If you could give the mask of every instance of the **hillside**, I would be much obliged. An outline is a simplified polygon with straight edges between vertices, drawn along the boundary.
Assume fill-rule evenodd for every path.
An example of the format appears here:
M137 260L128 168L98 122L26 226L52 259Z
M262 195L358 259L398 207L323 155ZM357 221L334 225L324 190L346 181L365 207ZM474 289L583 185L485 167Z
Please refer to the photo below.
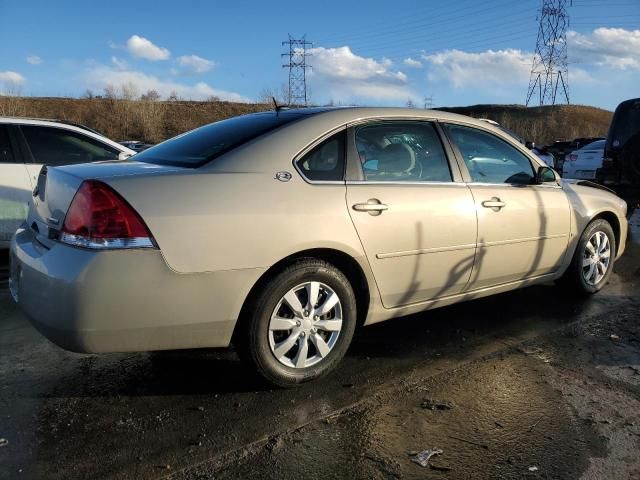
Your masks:
M539 144L549 144L556 140L571 139L579 137L605 137L614 112L594 107L578 105L563 105L536 107L527 107L520 105L475 105L466 107L444 107L438 109L479 118L487 118L493 120L510 129L526 140L532 140Z
M130 139L156 143L204 124L237 115L271 109L271 105L235 103L216 101L197 102L193 101L166 101L132 100L109 98L79 99L64 98L0 97L0 115L10 115L60 119L84 124L99 131L116 140ZM516 105L477 105L466 107L440 108L447 111L483 118L491 118L527 139L540 144L547 144L559 139L568 139L587 136L605 136L613 113L596 107L572 105L537 107L527 107Z
M9 116L21 116L64 120L82 124L99 131L108 137L117 141L126 140L140 140L151 143L157 143L202 125L234 116L270 109L269 105L208 101L204 102L188 101L153 101L97 98L89 99L22 97L0 97L0 115Z

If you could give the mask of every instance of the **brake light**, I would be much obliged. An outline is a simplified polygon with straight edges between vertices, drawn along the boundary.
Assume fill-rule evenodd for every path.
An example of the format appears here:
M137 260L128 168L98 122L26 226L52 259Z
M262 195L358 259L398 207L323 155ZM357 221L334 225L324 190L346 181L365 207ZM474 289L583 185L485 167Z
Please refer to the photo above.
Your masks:
M83 182L73 198L66 215L62 229L61 241L68 244L82 247L99 249L120 248L143 248L154 247L153 239L147 227L137 213L120 195L107 185L95 180L88 180Z

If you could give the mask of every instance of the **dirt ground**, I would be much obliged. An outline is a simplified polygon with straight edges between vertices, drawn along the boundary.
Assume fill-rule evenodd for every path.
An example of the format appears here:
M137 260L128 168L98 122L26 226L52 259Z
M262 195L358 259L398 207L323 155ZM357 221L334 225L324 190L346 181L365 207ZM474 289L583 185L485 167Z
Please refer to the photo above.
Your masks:
M454 479L474 478L609 479L640 478L640 223L636 214L628 250L603 291L588 299L571 298L553 284L538 286L369 327L358 332L349 353L334 375L294 390L269 390L238 362L233 352L213 350L134 354L82 355L64 352L37 334L10 300L4 280L0 285L0 439L0 479L27 478L67 479L108 478L243 479L247 478ZM430 448L439 451L424 468L415 462L415 454Z

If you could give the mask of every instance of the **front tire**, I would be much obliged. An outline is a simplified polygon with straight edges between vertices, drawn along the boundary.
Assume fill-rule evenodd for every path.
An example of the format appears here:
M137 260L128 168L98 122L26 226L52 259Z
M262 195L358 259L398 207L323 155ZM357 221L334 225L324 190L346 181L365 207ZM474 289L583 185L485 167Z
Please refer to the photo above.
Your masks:
M570 266L562 278L562 282L574 292L582 294L594 294L601 290L606 284L613 269L616 253L616 247L615 236L610 224L605 220L599 219L590 223L584 231L579 241Z
M348 280L340 270L325 261L314 259L304 259L293 264L272 278L257 296L246 313L240 347L243 355L268 382L283 387L290 387L322 376L333 370L344 356L351 342L356 324L357 309L354 292Z

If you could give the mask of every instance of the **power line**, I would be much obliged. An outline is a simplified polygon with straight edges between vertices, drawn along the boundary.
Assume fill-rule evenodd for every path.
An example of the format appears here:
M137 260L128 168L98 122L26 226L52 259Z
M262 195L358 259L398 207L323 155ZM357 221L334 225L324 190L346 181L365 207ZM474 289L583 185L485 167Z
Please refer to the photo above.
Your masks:
M383 41L366 44L369 51L374 50L383 51L407 45L413 45L417 42L431 42L443 43L450 39L456 39L472 37L477 39L477 35L472 34L485 32L491 29L487 23L474 28L468 29L463 32L451 32L446 34L438 33L425 32L395 40L387 41ZM523 31L522 27L530 23L530 19L522 18L518 18L517 20L509 21L509 29L514 33ZM504 33L505 29L499 29Z
M409 31L428 33L438 35L442 33L438 29L453 24L460 23L460 18L472 16L475 24L484 23L485 28L487 23L482 20L490 20L496 18L494 14L487 11L486 7L478 8L478 4L473 4L468 6L473 8L457 8L454 12L450 11L450 6L446 7L438 12L445 12L438 15L429 14L426 18L418 15L413 19L404 19L392 29L373 29L369 27L362 33L350 33L346 35L340 35L331 37L331 43L338 43L347 41L351 43L360 41L372 38L377 40L386 36L390 36L397 37ZM495 6L507 5L511 5L513 0L506 0ZM504 17L497 19L499 24L505 26ZM520 16L524 15L522 10L515 11ZM388 26L389 22L385 20L384 25ZM452 33L450 28L447 28L448 33ZM487 17L482 17L484 13Z
M539 25L535 52L530 77L529 85L527 93L526 104L528 106L533 96L537 91L540 106L547 104L555 105L559 87L562 87L561 94L563 94L567 104L569 104L568 67L566 33L569 23L569 16L567 12L567 7L572 0L543 0L542 7L539 17Z
M307 47L311 47L312 43L307 41L305 36L299 39L295 39L289 34L288 40L282 42L282 46L289 46L289 51L281 54L283 58L287 57L289 62L282 65L283 68L288 68L289 72L288 89L288 105L302 105L307 106L308 102L306 75L307 69L311 68L306 62L307 57L311 55L307 51Z

